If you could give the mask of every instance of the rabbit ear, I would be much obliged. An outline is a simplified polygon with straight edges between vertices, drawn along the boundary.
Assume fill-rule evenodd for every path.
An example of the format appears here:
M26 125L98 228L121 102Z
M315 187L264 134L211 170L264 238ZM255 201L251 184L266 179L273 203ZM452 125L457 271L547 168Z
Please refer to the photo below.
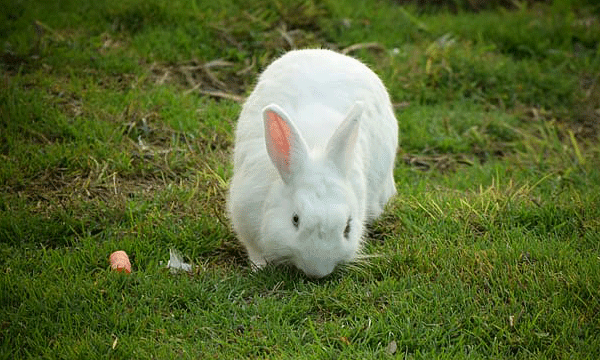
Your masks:
M363 110L363 103L357 101L348 113L343 121L336 130L328 142L326 151L327 157L342 174L346 174L349 169L354 156L354 151L358 136L360 121Z
M299 173L304 165L308 156L308 152L306 144L298 130L285 112L278 105L272 104L263 109L263 114L265 133L265 138L267 151L271 160L276 167L283 181L288 185L293 179L294 175Z

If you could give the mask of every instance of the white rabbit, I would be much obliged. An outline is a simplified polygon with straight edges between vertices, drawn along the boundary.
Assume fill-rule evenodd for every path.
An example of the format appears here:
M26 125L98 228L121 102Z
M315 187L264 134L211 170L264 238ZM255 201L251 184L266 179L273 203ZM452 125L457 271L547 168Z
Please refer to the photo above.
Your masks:
M261 75L255 88L243 106L237 125L234 155L234 171L228 199L228 211L239 240L243 243L253 264L259 268L268 263L292 263L310 277L323 277L331 273L337 264L352 261L360 250L365 223L379 216L388 200L396 193L393 170L398 140L398 127L386 89L375 73L356 59L329 50L309 49L289 52L272 63Z

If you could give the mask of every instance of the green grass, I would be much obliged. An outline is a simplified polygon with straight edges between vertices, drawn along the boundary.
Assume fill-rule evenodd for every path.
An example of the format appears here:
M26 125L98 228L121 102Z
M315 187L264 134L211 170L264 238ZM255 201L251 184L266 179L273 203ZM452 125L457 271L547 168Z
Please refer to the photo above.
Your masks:
M593 1L513 2L508 10L500 0L482 10L469 1L447 1L439 7L424 2L297 0L224 1L134 0L35 2L7 1L0 16L1 59L0 118L0 358L419 358L599 358L600 350L600 9ZM351 54L366 62L382 77L396 106L401 145L395 171L398 193L383 216L370 228L365 244L369 259L340 269L317 282L288 267L253 273L228 223L224 208L236 118L261 69L292 46L343 49L360 44ZM172 274L165 268L171 248L181 251L194 268L191 274ZM128 275L109 271L108 255L124 249L132 260L133 272Z

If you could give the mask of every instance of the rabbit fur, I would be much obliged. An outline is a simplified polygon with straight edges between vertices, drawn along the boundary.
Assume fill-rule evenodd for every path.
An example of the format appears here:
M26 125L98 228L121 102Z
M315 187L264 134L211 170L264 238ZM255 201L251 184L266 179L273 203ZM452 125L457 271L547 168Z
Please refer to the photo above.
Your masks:
M260 76L257 84L243 106L235 133L234 166L227 203L228 211L235 232L247 251L250 260L258 269L269 263L291 263L310 277L320 278L330 274L338 264L351 261L359 255L365 225L380 215L389 199L396 193L393 171L398 142L398 127L387 91L378 76L359 60L323 48L290 51L269 65Z

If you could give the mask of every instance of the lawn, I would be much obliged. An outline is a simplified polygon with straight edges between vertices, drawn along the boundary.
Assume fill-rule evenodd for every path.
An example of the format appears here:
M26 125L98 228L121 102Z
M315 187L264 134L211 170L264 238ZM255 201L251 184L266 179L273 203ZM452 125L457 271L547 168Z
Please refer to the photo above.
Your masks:
M227 0L222 1L182 0L29 1L7 0L0 15L0 303L0 359L299 358L549 358L600 359L600 6L594 1L491 1L482 9L475 1ZM233 233L225 211L225 198L232 169L233 130L242 104L261 70L287 50L308 47L332 48L363 60L380 76L391 94L401 134L395 173L398 194L364 237L367 259L341 267L325 279L311 280L292 268L270 267L254 273ZM115 250L126 250L132 263L132 274L110 271L108 257ZM178 250L194 269L189 273L173 273L166 268L170 249Z

